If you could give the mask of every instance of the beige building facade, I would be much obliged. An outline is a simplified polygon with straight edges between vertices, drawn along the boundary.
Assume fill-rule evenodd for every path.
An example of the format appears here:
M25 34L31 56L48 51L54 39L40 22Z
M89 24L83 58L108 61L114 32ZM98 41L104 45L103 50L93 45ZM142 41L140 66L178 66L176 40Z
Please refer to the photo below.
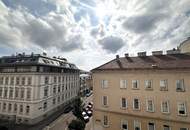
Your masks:
M179 45L179 48L182 53L190 53L190 37L189 37Z
M158 53L153 53L153 56L147 56L141 53L136 57L129 57L126 54L125 57L119 58L117 55L117 58L93 70L94 109L93 124L94 122L94 130L190 130L190 67L190 56L182 54L163 55L157 52ZM181 61L181 65L177 65L180 63Z

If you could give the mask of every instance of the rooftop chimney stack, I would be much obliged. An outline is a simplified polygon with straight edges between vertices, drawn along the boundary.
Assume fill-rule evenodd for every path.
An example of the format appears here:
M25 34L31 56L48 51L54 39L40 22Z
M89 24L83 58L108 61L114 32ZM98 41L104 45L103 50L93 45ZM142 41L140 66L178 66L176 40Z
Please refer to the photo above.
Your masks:
M146 56L146 52L139 52L136 54L140 57L142 57Z
M125 53L125 56L126 58L130 56L129 55L128 53Z
M119 55L116 55L116 59L119 59Z

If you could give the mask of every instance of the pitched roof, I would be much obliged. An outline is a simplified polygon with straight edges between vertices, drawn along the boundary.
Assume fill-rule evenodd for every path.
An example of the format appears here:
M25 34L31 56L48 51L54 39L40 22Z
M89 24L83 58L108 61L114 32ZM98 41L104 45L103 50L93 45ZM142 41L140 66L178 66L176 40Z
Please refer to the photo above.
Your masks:
M190 55L184 54L173 54L169 55L159 55L151 56L125 57L117 58L110 61L109 62L102 65L92 70L92 71L101 70L115 70L139 69L185 69L189 68L190 70Z

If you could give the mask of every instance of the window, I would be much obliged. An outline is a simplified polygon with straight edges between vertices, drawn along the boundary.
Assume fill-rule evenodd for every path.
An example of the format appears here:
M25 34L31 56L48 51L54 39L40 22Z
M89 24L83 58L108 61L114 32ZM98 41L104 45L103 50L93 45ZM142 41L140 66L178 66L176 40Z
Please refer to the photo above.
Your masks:
M53 94L56 94L56 85L54 85L53 88Z
M127 102L126 98L121 98L121 108L127 108Z
M57 83L57 77L55 75L54 79L54 83Z
M15 90L15 98L18 98L19 96L19 88L16 87Z
M8 108L9 113L12 109L12 104L9 103Z
M141 130L141 122L137 120L134 120L134 130Z
M5 85L8 85L9 81L9 77L6 77L5 80Z
M14 111L16 114L17 110L17 104L14 104Z
M47 108L47 102L44 102L43 107L44 110L48 109Z
M169 102L167 101L163 101L161 104L161 109L163 113L169 113Z
M61 90L61 85L58 85L58 94Z
M155 124L153 123L148 123L148 130L155 130Z
M140 110L140 103L139 99L134 99L133 104L133 109L138 110Z
M46 76L44 80L44 83L47 84L49 83L49 77Z
M61 77L59 75L58 80L59 84L61 81Z
M6 111L6 105L8 104L4 103L3 104L3 111Z
M150 112L154 112L154 107L153 100L147 100L147 111Z
M171 129L170 126L166 125L163 125L163 130L170 130Z
M181 80L177 80L176 83L176 91L179 92L185 91L184 84L184 80L183 79Z
M30 100L31 96L31 88L27 88L27 95L26 96L27 100Z
M29 114L30 110L30 106L26 106L26 114Z
M138 84L138 80L132 80L132 88L134 89L138 89L139 88Z
M0 88L0 97L2 97L3 92L3 88L1 86Z
M57 104L56 103L56 101L55 97L52 101L53 105Z
M0 77L0 84L3 85L4 79L4 77Z
M103 126L105 126L105 127L109 125L108 122L108 116L104 115L103 118Z
M60 101L60 97L58 97L57 100L58 104Z
M160 91L167 91L168 89L167 80L160 80Z
M25 77L22 77L22 85L25 85Z
M48 86L44 87L44 97L47 97L48 95Z
M25 93L24 88L21 88L21 97L19 98L24 99L24 91Z
M20 109L19 112L22 113L23 111L23 105L20 105Z
M11 77L11 79L10 84L13 85L14 85L14 77Z
M148 89L153 89L152 85L152 81L150 80L145 80L145 88Z
M7 98L8 90L8 88L4 87L4 98Z
M11 87L9 91L9 98L13 98L13 88Z
M126 120L122 120L121 123L121 130L128 130L128 121Z
M18 77L16 77L16 85L19 85L20 83L20 78Z
M107 96L103 96L102 98L102 102L103 106L107 106L108 104L108 98L107 100L108 97Z
M127 80L120 80L120 88L127 88Z
M188 128L180 128L180 130L188 130Z
M186 107L184 102L180 102L179 104L178 102L178 115L186 115Z
M101 83L101 87L103 88L107 88L108 86L108 81L106 80L102 80Z
M28 79L27 84L30 85L32 84L32 77L28 77Z

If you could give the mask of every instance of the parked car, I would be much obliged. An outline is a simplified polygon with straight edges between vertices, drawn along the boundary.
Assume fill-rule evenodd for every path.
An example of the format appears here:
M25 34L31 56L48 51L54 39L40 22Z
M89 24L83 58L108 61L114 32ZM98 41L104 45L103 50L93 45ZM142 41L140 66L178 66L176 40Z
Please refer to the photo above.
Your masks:
M87 113L84 111L82 113L83 118L86 123L89 121L89 117Z
M92 109L92 105L88 105L87 108Z
M88 110L87 113L90 118L92 115L92 111L90 110Z

